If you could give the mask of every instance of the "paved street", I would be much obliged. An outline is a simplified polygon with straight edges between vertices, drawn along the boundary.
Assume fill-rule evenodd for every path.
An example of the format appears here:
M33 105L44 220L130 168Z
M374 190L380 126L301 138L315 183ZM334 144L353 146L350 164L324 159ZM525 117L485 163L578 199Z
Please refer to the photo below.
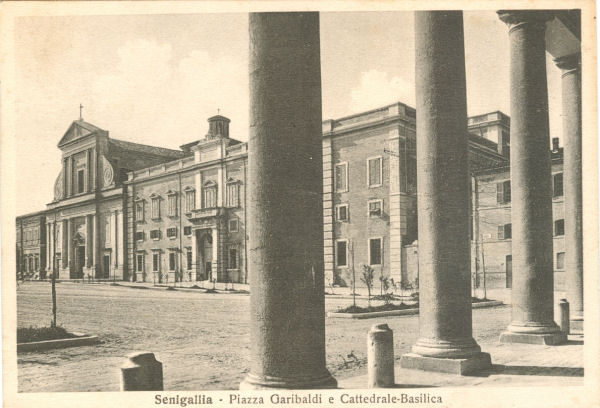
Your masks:
M103 284L87 285L60 282L57 286L58 304L58 322L69 330L99 335L103 342L99 345L21 354L18 358L19 391L117 391L119 386L119 368L125 355L134 351L153 351L163 363L165 390L236 389L248 369L249 341L248 307L250 296L241 294L209 294L178 290L174 291L133 288ZM394 330L395 353L397 359L411 347L418 335L418 315L364 320L326 318L327 365L335 377L342 381L366 374L366 333L373 324L385 322ZM32 282L21 284L18 290L18 326L47 325L51 319L50 285L46 283ZM473 310L475 337L483 349L496 346L498 335L510 321L510 307ZM350 304L352 300L327 297L326 310L333 310ZM581 347L574 353L577 367L582 367ZM573 380L582 380L576 374ZM366 303L363 296L359 303Z

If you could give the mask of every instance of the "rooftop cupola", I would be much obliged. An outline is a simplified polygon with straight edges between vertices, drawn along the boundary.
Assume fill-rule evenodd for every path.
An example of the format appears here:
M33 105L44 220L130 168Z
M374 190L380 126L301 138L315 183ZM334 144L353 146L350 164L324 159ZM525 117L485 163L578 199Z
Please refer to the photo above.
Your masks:
M212 139L218 137L229 138L229 127L230 119L220 115L216 115L208 119L209 125L209 129L205 139Z

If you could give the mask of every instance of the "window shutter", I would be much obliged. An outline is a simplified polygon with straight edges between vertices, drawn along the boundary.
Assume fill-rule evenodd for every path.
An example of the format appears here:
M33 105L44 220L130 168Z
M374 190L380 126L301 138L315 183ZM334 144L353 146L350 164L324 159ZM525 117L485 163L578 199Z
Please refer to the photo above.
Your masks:
M500 204L504 203L504 183L502 182L496 184L497 196L497 203Z
M500 225L499 227L498 225L498 239L500 240L504 239L504 225Z
M510 203L511 201L511 185L510 180L504 182L504 202L506 203Z

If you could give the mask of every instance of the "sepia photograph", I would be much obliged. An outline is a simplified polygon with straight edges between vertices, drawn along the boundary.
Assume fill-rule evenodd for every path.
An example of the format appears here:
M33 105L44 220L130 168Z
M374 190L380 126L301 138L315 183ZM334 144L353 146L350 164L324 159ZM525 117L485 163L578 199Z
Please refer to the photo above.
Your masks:
M254 2L5 2L0 5L0 63L3 400L6 407L205 406L286 406L599 407L599 349L596 4L589 0L529 2Z

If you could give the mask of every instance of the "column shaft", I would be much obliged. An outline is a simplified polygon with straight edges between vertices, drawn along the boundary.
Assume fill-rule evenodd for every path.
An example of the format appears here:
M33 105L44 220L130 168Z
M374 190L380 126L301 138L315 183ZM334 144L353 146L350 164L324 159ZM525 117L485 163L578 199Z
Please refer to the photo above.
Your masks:
M413 349L414 353L424 356L464 358L480 353L480 348L472 337L471 291L470 281L469 200L469 182L467 158L467 126L465 69L462 12L416 12L415 27L417 110L417 150L419 166L417 175L419 188L418 202L420 305L420 337Z
M578 321L583 321L583 264L582 201L582 137L580 53L555 60L559 68L563 69L562 84L563 133L564 143L564 164L563 177L565 208L565 253L566 285L567 297L570 307L571 320ZM574 328L578 328L582 323L576 323Z
M93 215L87 215L86 218L86 267L88 268L92 267L93 259L94 236Z
M197 256L198 252L197 245L197 230L193 230L192 233L191 240L192 262L191 270L192 272L192 276L191 280L195 281L197 279L198 261Z
M47 242L46 249L46 269L50 271L50 265L51 265L50 261L51 257L51 223L47 221L46 226L46 244Z
M553 245L552 190L549 134L548 101L545 56L545 23L550 16L545 12L525 11L520 12L499 12L500 18L509 25L511 68L511 171L512 205L511 211L512 227L513 276L512 295L512 321L508 328L508 334L501 334L501 342L538 342L552 344L561 341L551 335L560 331L553 319ZM527 334L549 334L549 337L531 337Z
M212 253L211 272L211 276L207 278L214 280L218 280L219 274L218 275L219 259L218 260L219 252L219 238L220 240L218 224L215 228L212 228Z
M251 289L251 369L240 388L328 388L336 386L336 382L326 369L325 358L323 222L323 185L319 19L318 13L251 13L249 18L250 40L250 127L248 168L249 176L248 224L249 246L248 257Z
M92 261L91 266L95 267L95 269L98 269L99 261L98 256L99 236L98 217L95 213L90 217L92 217ZM96 272L96 278L97 276L97 270Z

